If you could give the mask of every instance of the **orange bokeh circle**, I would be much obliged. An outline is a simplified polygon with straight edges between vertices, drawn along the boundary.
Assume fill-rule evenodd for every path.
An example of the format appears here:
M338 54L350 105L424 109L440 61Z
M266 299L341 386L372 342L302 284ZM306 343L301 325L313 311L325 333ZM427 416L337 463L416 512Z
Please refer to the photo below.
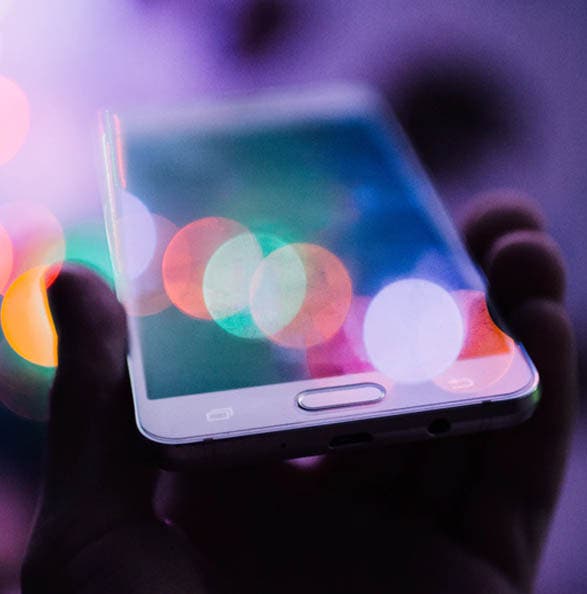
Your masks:
M212 319L204 300L203 287L204 275L209 259L222 244L234 237L248 232L244 226L237 222L230 219L219 217L207 217L195 221L181 228L169 243L163 256L162 267L163 282L166 293L173 304L186 314L201 319Z
M300 310L291 323L278 332L268 336L271 340L285 347L305 349L324 342L336 334L345 321L352 301L352 284L348 271L336 255L321 246L307 243L290 244L296 251L302 262L306 273L306 294Z
M10 285L5 294L0 312L0 321L6 340L15 352L25 359L34 364L46 367L53 367L57 365L57 336L49 307L46 289L58 274L58 267L50 267L40 266L31 269L21 275Z

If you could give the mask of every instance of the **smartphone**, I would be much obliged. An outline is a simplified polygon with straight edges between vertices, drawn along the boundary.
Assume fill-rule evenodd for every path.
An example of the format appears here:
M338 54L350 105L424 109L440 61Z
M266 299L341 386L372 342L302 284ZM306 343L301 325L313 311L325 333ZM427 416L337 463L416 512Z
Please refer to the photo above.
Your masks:
M103 114L101 135L105 175L104 211L118 294L129 315L130 350L128 360L138 428L172 465L294 458L342 448L504 427L529 418L538 399L538 374L522 345L496 319L487 298L486 285L392 115L377 92L358 86L339 86L318 90L277 92L183 108Z

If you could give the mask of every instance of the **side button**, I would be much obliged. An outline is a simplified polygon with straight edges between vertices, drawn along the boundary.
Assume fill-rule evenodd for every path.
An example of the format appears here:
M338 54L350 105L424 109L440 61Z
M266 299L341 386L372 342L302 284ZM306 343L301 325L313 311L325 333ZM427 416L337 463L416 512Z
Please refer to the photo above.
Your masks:
M341 386L311 390L307 390L297 395L296 399L299 406L305 410L314 411L369 404L377 402L383 399L386 393L385 389L381 385L373 383L363 383L351 385Z

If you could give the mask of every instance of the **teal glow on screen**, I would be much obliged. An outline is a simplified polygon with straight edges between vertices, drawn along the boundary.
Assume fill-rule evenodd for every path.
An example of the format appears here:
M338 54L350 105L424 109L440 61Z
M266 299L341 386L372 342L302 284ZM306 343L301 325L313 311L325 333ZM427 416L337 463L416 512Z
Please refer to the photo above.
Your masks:
M487 312L481 281L462 253L452 247L424 208L428 190L419 175L414 173L379 124L359 117L345 120L298 123L252 130L242 127L232 132L163 132L128 135L125 140L127 189L123 198L122 234L126 239L125 265L133 287L129 313L138 317L149 398L160 398L378 370L398 382L415 383L443 378L461 358L513 352L511 340L494 326Z

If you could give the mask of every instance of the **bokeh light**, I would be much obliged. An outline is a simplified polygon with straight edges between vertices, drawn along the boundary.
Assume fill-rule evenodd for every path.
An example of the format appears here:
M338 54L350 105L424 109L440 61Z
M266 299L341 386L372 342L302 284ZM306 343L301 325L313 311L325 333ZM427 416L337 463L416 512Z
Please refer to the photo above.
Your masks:
M346 337L348 345L356 358L364 364L368 364L372 369L367 351L364 344L363 334L364 322L367 310L372 300L371 297L354 295L352 300L350 309L342 329Z
M203 292L206 306L212 318L223 328L232 334L246 338L253 338L262 336L252 319L249 310L249 292L252 279L263 258L262 248L253 233L245 233L229 240L220 246L211 257L205 270L203 282Z
M341 329L327 342L309 348L306 354L308 367L310 374L313 378L327 377L373 371L374 369L368 357L363 340L363 328L366 312L371 299L364 296L353 296L351 306Z
M156 233L156 246L149 265L127 288L129 292L125 297L125 304L128 314L136 316L142 316L153 315L162 311L172 304L164 288L162 272L163 257L168 244L178 231L178 227L168 219L159 215L152 215Z
M281 346L293 348L305 349L328 340L340 329L348 313L352 298L352 283L347 270L338 257L326 249L315 244L299 243L290 245L296 251L304 267L306 279L306 288L305 297L300 310L291 323L281 330L267 337Z
M190 316L202 319L212 319L204 300L203 287L204 274L210 259L217 249L229 240L239 235L247 234L248 230L241 224L230 219L219 217L207 217L193 222L181 228L169 243L163 257L162 270L164 287L167 294L172 303L182 311Z
M49 308L46 288L55 277L58 269L40 266L32 269L19 276L8 288L4 297L0 313L1 326L6 339L12 348L22 357L32 363L47 367L53 367L57 365L57 336Z
M149 265L155 251L157 239L155 225L151 213L139 198L124 190L120 190L120 202L119 227L121 231L121 256L124 269L129 278L133 279L142 274Z
M0 292L3 293L12 273L13 265L13 251L12 242L9 235L2 225L0 225Z
M55 373L55 368L36 365L25 360L13 350L6 340L1 340L0 345L0 403L19 416L36 421L44 421L48 419L49 393Z
M484 292L471 290L463 290L452 293L464 319L466 332L463 346L457 360L452 366L434 380L437 385L446 390L456 393L470 394L485 389L502 378L511 366L515 352L515 342L494 323L488 310Z
M15 279L29 270L35 267L62 263L65 255L65 241L62 226L53 213L43 204L31 201L13 201L0 204L0 224L8 234L12 245L13 259L12 270L4 289Z
M98 274L112 286L113 284L113 272L108 250L106 232L103 223L95 220L81 221L65 229L66 250L65 257L66 261L80 264L89 268Z
M20 86L10 79L0 75L0 165L6 164L15 157L25 142L30 128L30 108L27 96ZM0 17L2 10L0 7Z
M403 383L416 383L430 380L447 369L456 360L464 342L464 326L460 311L453 297L439 285L423 279L404 279L388 285L374 297L366 313L364 327L364 341L367 352L374 367L395 381Z
M294 246L286 245L273 251L263 259L256 269L250 285L250 308L253 319L256 325L265 335L272 336L287 326L296 316L299 312L306 296L306 273L304 265Z

